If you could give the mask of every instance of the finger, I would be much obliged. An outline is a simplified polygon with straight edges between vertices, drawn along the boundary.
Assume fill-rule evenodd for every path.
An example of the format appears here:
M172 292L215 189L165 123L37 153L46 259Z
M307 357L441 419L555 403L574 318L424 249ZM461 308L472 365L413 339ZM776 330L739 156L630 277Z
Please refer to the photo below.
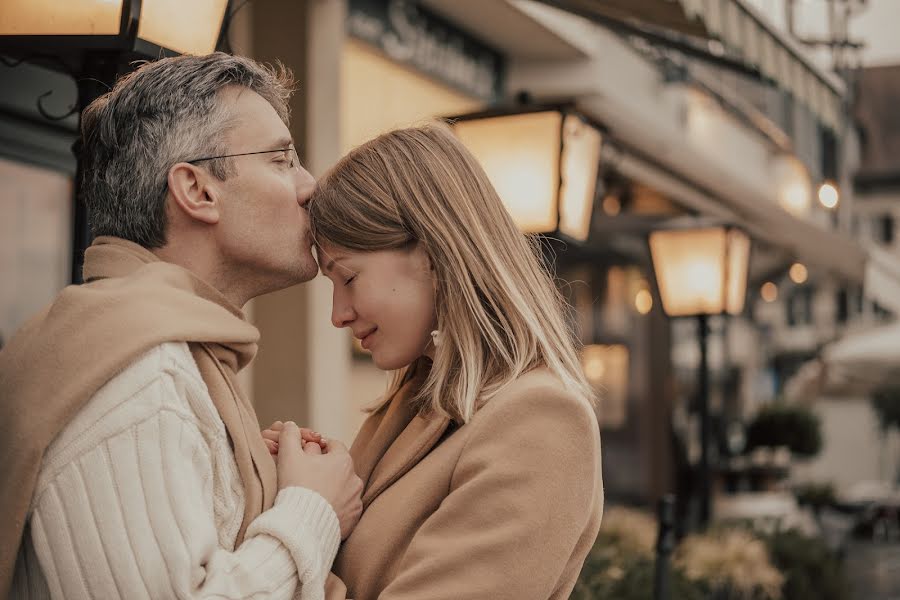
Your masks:
M263 438L274 442L278 441L280 435L278 431L275 431L271 429L266 429L261 432Z
M268 428L270 429L279 432L283 429L284 423L281 421L276 421Z
M310 441L317 442L321 439L321 434L312 430L308 428L301 427L300 430L302 438L306 441Z
M278 445L275 441L268 439L263 439L270 454L277 455L278 451Z
M316 443L312 442L309 442L304 445L303 451L308 454L318 455L322 454L322 450L320 446Z
M289 454L298 453L302 451L302 446L299 429L294 422L286 422L280 433L278 441L280 452L285 452Z

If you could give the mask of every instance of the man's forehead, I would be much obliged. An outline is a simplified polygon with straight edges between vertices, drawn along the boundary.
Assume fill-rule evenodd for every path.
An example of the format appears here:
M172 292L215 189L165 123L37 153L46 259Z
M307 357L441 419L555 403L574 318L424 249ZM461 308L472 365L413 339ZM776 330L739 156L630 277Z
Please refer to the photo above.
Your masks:
M256 146L263 145L267 147L259 149L271 149L287 147L293 144L290 132L276 111L269 102L253 90L241 86L231 85L221 90L221 100L227 106L230 120L227 136L234 143L253 142Z

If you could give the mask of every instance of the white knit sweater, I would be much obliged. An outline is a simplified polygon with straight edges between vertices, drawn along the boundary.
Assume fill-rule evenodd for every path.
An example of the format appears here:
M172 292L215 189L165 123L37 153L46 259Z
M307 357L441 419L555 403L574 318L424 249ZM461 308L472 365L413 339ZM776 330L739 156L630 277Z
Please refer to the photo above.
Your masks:
M159 345L105 385L51 444L42 464L17 564L10 598L20 599L59 598L324 598L324 583L340 542L339 522L331 506L319 494L297 486L281 490L273 507L252 522L239 549L233 548L244 511L243 488L225 430L186 344Z

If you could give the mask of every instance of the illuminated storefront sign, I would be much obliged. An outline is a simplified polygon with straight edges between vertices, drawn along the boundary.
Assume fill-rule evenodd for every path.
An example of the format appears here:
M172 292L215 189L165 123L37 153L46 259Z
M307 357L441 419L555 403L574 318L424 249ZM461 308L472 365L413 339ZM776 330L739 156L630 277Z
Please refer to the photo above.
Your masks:
M414 2L407 0L351 0L349 4L348 34L378 48L394 61L410 66L470 95L489 102L498 99L501 93L504 68L504 56L464 31Z

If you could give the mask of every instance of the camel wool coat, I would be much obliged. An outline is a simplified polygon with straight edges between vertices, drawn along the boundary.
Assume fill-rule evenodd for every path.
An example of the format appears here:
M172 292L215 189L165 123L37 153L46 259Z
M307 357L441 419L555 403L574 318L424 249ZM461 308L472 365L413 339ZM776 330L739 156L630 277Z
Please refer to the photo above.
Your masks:
M409 381L388 404L369 416L350 450L359 475L365 483L362 518L338 554L329 583L326 596L331 600L350 598L357 600L503 600L567 599L599 530L603 505L599 429L594 411L586 401L565 389L560 381L541 367L522 375L481 407L467 425L455 426L446 418L423 416L407 402L418 383Z

